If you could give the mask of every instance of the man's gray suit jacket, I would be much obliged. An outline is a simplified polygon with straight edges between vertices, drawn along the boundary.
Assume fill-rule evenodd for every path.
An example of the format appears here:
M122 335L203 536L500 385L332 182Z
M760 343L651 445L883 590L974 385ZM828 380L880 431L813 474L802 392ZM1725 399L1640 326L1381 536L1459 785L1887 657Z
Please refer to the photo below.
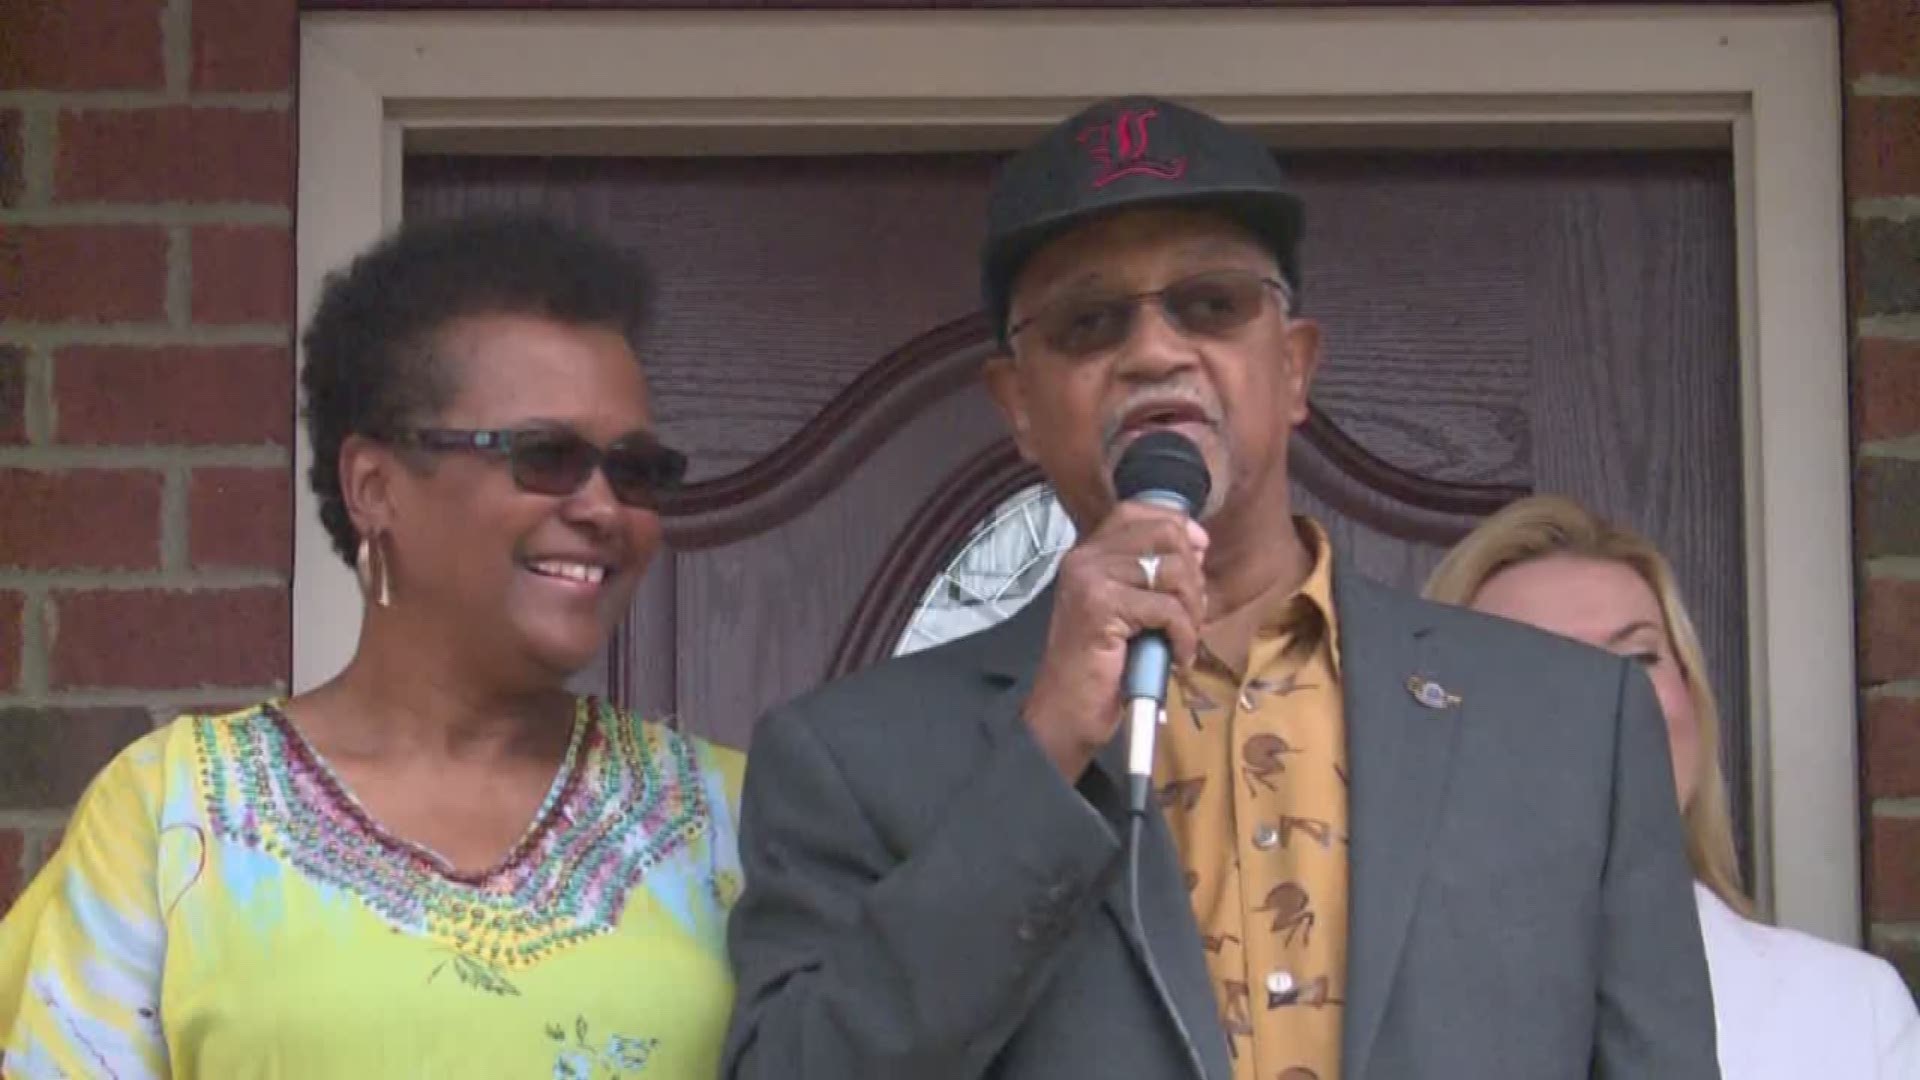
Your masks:
M1137 932L1124 872L1124 762L1115 743L1071 786L1040 751L1020 718L1050 617L1050 594L998 628L853 675L773 712L759 724L749 756L741 835L746 887L728 934L739 989L722 1071L731 1080L1190 1078L1195 1074L1144 966L1149 946L1211 1080L1230 1080L1229 1052L1173 845L1157 810L1145 822ZM1350 1080L1567 1080L1590 1077L1680 1080L1716 1077L1713 1010L1661 714L1647 679L1628 661L1520 626L1405 596L1350 574L1335 575L1350 767L1351 899L1342 1073ZM1413 691L1424 679L1458 699L1422 702ZM1267 1007L1256 976L1251 1007Z

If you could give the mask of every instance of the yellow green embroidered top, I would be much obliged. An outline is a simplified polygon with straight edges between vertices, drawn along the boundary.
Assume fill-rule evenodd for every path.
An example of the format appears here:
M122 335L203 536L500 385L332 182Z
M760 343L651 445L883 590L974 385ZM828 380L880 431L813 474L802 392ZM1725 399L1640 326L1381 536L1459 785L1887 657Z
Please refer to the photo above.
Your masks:
M713 1077L732 997L723 925L740 887L734 825L742 763L740 755L583 700L563 767L527 835L497 868L477 874L456 873L435 853L388 834L365 813L271 703L225 716L184 718L128 747L88 788L55 856L0 930L0 1006L18 1000L11 1021L3 1010L4 1076L159 1078L509 1077L612 1080Z

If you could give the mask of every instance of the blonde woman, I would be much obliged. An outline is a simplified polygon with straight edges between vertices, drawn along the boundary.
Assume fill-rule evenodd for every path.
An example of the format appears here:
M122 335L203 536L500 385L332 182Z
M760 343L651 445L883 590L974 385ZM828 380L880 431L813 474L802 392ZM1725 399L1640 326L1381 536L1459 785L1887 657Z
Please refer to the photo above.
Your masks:
M1820 1076L1832 1080L1913 1080L1920 1075L1920 1021L1912 998L1889 965L1878 958L1756 921L1740 881L1719 754L1719 716L1700 644L1667 561L1646 538L1607 522L1569 499L1541 496L1520 501L1487 520L1448 554L1427 585L1428 597L1519 621L1632 658L1645 667L1665 714L1714 995L1719 1054L1724 1080Z

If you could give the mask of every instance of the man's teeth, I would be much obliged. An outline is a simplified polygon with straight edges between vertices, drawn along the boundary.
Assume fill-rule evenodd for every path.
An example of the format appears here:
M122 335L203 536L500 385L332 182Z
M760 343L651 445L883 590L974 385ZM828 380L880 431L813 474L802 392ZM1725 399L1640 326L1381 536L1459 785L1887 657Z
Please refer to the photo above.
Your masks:
M559 561L540 561L530 564L530 568L543 575L589 584L598 584L605 578L606 568L601 566Z

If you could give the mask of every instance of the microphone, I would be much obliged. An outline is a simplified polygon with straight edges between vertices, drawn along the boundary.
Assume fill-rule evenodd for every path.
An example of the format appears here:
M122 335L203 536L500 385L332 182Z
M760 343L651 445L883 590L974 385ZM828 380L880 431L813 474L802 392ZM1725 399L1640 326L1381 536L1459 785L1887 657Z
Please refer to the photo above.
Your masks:
M1120 500L1136 500L1193 517L1204 507L1212 486L1206 462L1193 441L1174 431L1157 430L1138 437L1123 453L1113 472L1114 491ZM1129 641L1122 686L1127 705L1129 750L1128 759L1128 793L1130 813L1144 816L1150 795L1157 727L1162 717L1171 663L1171 650L1165 634L1158 630L1140 633Z

